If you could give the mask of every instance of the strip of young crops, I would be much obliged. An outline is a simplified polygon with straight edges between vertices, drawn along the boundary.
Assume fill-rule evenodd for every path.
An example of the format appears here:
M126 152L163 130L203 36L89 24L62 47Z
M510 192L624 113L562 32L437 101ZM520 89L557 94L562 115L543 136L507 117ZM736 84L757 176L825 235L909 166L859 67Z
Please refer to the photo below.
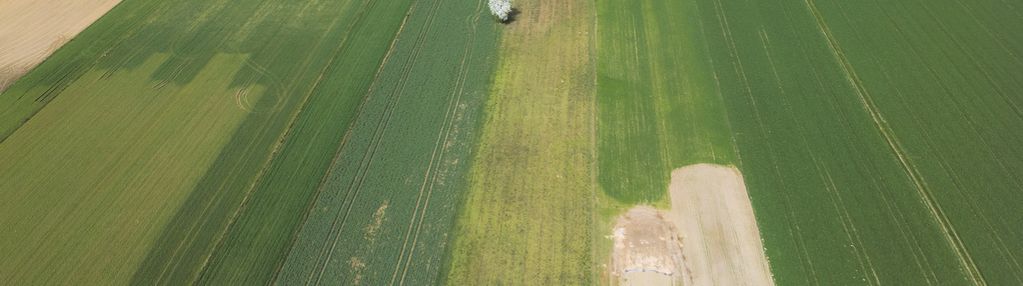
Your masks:
M21 284L113 284L189 283L208 265L205 278L215 282L245 276L232 282L267 281L274 268L282 263L287 245L325 172L408 7L409 2L390 1L376 6L369 1L125 1L0 97L2 134L0 172L4 211L0 219L7 230L0 237L0 248L6 256L0 264L0 280ZM230 271L216 271L226 264Z
M694 1L598 1L598 69L599 133L598 140L600 176L600 186L609 196L627 203L658 202L666 192L671 170L690 164L703 163L734 164L736 160L732 143L732 136L725 108L707 57L708 49L699 36L700 26Z
M278 284L334 284L355 285L410 284L415 285L432 283L438 278L457 207L463 197L467 168L483 104L486 99L499 25L488 16L483 1L466 1L421 0L414 3L393 47L378 74L317 195L304 224L296 236L285 264L274 275Z
M1020 23L1015 9L994 10L989 3L901 1L852 3L839 1L738 1L701 0L691 3L641 3L622 1L599 1L599 66L601 186L612 196L634 200L655 197L640 194L656 188L620 186L657 184L657 178L632 175L664 161L649 153L623 157L626 142L644 151L668 149L705 160L711 147L664 146L658 138L677 135L700 139L702 132L669 130L662 126L695 121L691 119L642 120L659 109L683 108L693 103L656 102L657 89L639 90L654 107L642 108L620 103L613 90L618 79L628 75L608 76L604 67L668 65L675 71L691 67L712 77L689 76L673 81L680 85L713 87L697 94L698 98L720 92L728 118L709 133L733 132L737 152L733 162L743 170L778 284L899 284L972 283L1015 284L1020 282L1018 217L1004 215L1019 207L1019 148L1013 145L1023 124L1017 108L1020 70L1019 41L999 27ZM682 60L649 60L661 52ZM639 136L631 130L645 130L658 136ZM672 18L678 25L649 23ZM617 58L604 55L608 50L622 54ZM691 53L670 50L681 45ZM657 87L657 80L639 86Z
M503 27L499 69L495 75L479 149L473 161L470 189L458 219L446 282L451 285L591 285L597 283L595 257L603 256L596 253L594 230L598 229L595 217L598 210L595 161L595 110L593 57L595 8L590 1L548 1L522 0L514 3L521 12L513 22Z

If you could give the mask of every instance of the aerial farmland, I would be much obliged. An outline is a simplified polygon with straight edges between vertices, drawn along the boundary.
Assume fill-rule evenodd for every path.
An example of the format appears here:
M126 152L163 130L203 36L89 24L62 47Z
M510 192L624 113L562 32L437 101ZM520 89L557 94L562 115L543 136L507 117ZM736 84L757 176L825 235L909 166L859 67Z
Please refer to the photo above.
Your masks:
M0 285L960 285L1023 285L1023 16L1023 2L995 0L774 0L727 1L723 0L177 0L0 0Z

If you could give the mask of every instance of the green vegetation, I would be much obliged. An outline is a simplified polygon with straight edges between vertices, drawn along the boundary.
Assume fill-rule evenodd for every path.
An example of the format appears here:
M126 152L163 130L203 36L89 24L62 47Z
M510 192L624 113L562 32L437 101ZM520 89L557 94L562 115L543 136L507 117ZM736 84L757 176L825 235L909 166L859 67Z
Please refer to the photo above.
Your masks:
M354 122L311 208L308 218L295 238L294 246L275 281L281 284L311 284L374 285L397 284L421 285L433 283L438 279L457 208L463 198L469 161L487 94L500 24L491 20L482 1L458 1L426 0L415 3Z
M98 69L87 72L16 132L0 145L0 189L3 193L1 222L5 229L0 236L0 250L5 254L0 266L4 273L14 275L4 280L17 284L102 284L127 282L164 224L213 162L215 155L229 140L231 132L247 114L238 107L229 84L232 72L242 67L247 57L239 55L218 55L210 60L210 65L199 72L196 77L210 79L181 86L171 85L156 90L148 76L170 57L165 54L156 54L136 68L107 73ZM147 93L125 92L145 89Z
M275 1L191 1L171 3L127 0L0 97L4 108L0 119L6 139L0 145L0 152L15 154L0 162L8 206L1 219L11 228L0 244L8 256L1 268L20 274L9 281L45 283L83 282L97 284L120 283L182 283L202 277L208 281L265 282L283 261L288 246L320 181L404 16L410 2L336 1L287 2ZM39 248L22 247L29 237ZM83 242L68 245L66 237L75 237ZM40 205L54 206L58 211L43 210ZM35 190L54 191L41 197ZM42 220L25 220L29 217L48 217Z
M585 1L534 1L515 1L524 16L507 26L502 35L501 62L495 76L479 149L473 162L470 190L459 217L447 280L449 285L591 285L595 283L596 255L593 238L607 230L596 228L595 211L599 206L597 200L594 145L595 131L595 107L592 58L594 24L592 3Z
M374 1L368 0L349 3L350 10L336 20L338 44L330 44L330 53L315 57L328 64L316 76L320 78L300 113L273 153L275 157L261 172L261 176L248 191L249 195L202 274L201 282L212 285L233 284L262 284L270 281L283 264L294 238L325 175L341 143L347 129L353 122L360 102L364 99L377 70L397 32L410 3L406 1ZM211 185L221 184L219 177L212 177ZM257 123L252 126L257 130L261 125Z
M875 1L804 0L580 1L516 0L521 15L507 25L497 23L480 0L185 0L177 1L125 0L0 96L0 282L21 285L56 284L370 284L605 284L610 222L626 205L664 205L671 170L698 162L736 165L743 171L777 284L858 284L1023 284L1023 193L1023 97L1023 38L1018 36L1023 5L1012 1L915 0Z
M598 146L600 162L600 185L609 196L627 203L650 203L662 201L667 189L671 170L687 165L698 163L734 164L736 159L726 110L715 82L715 73L709 71L708 48L698 36L701 28L694 1L690 1L598 1L598 75L599 127Z
M655 200L654 189L662 190L670 170L694 160L736 164L743 170L778 284L883 284L970 283L1013 284L1021 283L1019 218L1003 214L1019 208L1019 171L1023 164L1013 144L1023 136L1009 131L1023 125L1018 99L1008 95L1020 91L1019 41L1000 28L1020 21L1012 9L993 9L988 3L903 1L853 3L838 1L730 1L704 0L687 3L599 1L599 86L601 186L612 196L627 201ZM697 106L675 118L660 110L680 110ZM727 119L703 113L709 111L727 114ZM684 75L661 80L673 70ZM646 99L621 98L620 94L633 94ZM681 101L666 101L659 98L665 94ZM648 74L644 69L666 69Z

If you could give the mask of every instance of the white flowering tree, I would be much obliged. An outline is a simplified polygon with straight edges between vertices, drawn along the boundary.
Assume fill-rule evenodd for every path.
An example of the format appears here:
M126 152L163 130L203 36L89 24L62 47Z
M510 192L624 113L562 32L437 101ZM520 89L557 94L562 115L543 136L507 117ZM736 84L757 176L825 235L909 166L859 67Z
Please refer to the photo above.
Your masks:
M512 11L511 4L510 0L489 0L488 5L492 14L498 18L499 18L501 22L507 22Z

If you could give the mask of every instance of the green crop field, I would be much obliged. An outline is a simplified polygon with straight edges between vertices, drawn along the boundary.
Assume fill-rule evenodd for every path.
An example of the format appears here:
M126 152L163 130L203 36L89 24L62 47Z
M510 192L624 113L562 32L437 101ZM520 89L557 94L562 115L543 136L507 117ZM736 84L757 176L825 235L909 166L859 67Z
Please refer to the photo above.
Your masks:
M737 164L745 175L777 284L920 284L963 283L1020 284L1018 217L1004 215L1018 209L1019 171L1023 163L1011 142L1020 142L1019 134L1005 132L1022 123L1014 91L1020 92L1019 40L998 27L1020 22L1016 11L991 9L990 3L900 1L860 3L836 1L759 1L737 2L707 0L680 3L600 1L598 92L601 113L600 182L610 196L631 200L656 200L667 179L669 170L695 160ZM660 169L646 166L652 162L665 162Z
M483 0L179 0L124 0L0 95L0 285L255 285L278 284L385 285L616 285L617 274L610 272L612 224L623 211L641 203L667 209L671 170L697 163L732 165L743 174L776 285L1020 285L1023 279L1023 59L1023 4L1011 1L667 0L517 0L511 22L498 23Z
M726 109L713 72L707 72L711 61L707 58L708 48L698 36L701 29L695 3L683 1L648 1L630 2L597 0L598 22L597 99L599 103L599 129L598 142L601 188L611 197L627 203L659 202L666 193L671 169L697 163L733 164L736 157Z

